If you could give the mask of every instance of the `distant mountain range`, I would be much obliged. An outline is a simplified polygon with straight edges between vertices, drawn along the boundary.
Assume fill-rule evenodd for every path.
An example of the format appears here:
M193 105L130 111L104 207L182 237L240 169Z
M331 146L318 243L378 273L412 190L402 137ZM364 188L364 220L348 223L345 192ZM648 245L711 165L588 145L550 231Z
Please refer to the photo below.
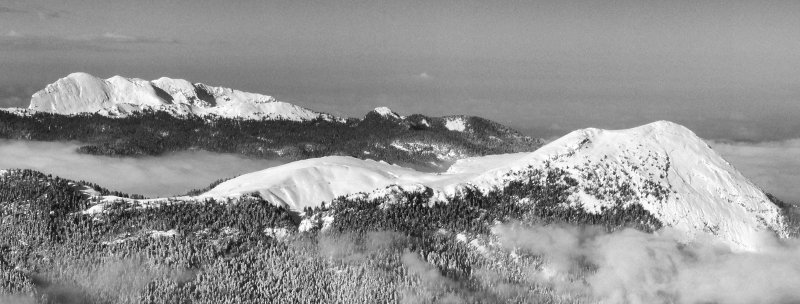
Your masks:
M546 144L500 124L475 116L432 117L419 114L404 116L382 106L359 118L340 118L277 101L272 97L166 78L153 81L115 77L103 80L80 72L60 80L34 95L29 108L0 110L0 139L83 142L80 153L132 157L198 149L264 158L278 158L295 161L218 182L180 196L153 198L111 191L91 182L69 180L32 170L0 168L0 303L5 294L58 303L213 303L278 299L301 303L425 302L506 303L590 303L597 300L575 290L592 290L596 280L644 280L648 297L626 296L628 284L620 286L613 299L671 303L686 301L673 287L705 274L740 275L758 267L758 259L769 260L766 276L781 268L796 248L774 255L758 253L779 248L780 239L800 236L800 212L759 189L687 128L664 120L625 130L581 129ZM779 290L791 290L792 281L775 280ZM708 271L707 264L725 265L723 271ZM709 295L698 302L720 302ZM558 247L541 253L537 247ZM596 251L607 243L615 248Z
M107 155L155 155L194 148L268 158L287 158L299 161L242 176L223 182L196 196L184 196L181 200L227 199L253 196L299 212L343 199L395 201L412 193L424 193L429 203L446 202L466 193L476 192L481 195L525 184L559 189L558 206L588 214L602 214L636 206L666 226L676 228L688 237L707 231L734 245L746 248L753 247L756 234L766 231L787 235L780 208L763 192L718 155L689 129L664 120L628 130L587 129L575 131L542 147L543 142L486 119L470 116L431 117L418 114L403 116L383 106L359 118L339 118L275 100L269 96L167 78L150 81L116 76L105 80L83 73L74 73L34 94L29 109L11 109L0 113L0 137L33 140L75 140L88 143L79 149L85 153ZM99 212L118 197L103 197L86 212ZM132 204L160 203L166 199L128 200ZM524 195L517 199L524 204Z
M542 140L531 138L503 125L479 117L462 115L439 117L431 117L419 114L402 116L385 107L376 108L361 118L342 118L278 101L269 96L202 84L193 84L185 80L162 78L152 81L117 76L104 80L85 73L72 73L34 94L28 109L12 108L0 112L0 138L35 140L73 140L87 143L79 151L91 154L119 156L158 155L163 153L193 149L242 154L253 157L299 159L335 155L380 160L430 170L440 170L459 158L500 153L532 151L541 146Z
M67 115L86 113L96 113L107 116L122 117L138 112L149 110L166 112L176 116L194 115L203 116L207 115L230 118L305 121L317 119L332 120L342 120L331 115L317 112L284 102L278 101L271 96L244 92L229 88L211 86L200 83L192 83L186 80L163 77L152 81L115 76L105 80L86 73L74 73L56 81L33 95L28 110Z

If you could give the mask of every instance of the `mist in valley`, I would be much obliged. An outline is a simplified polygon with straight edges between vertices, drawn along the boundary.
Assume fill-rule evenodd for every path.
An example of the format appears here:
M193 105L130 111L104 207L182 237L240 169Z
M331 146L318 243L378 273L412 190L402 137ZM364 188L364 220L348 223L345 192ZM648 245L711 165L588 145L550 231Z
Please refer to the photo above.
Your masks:
M204 188L218 179L234 177L243 174L283 164L286 161L253 159L231 154L223 154L204 151L190 151L174 153L156 157L111 157L80 154L75 151L81 144L73 142L42 142L11 140L0 140L0 169L31 169L69 179L88 181L109 189L131 194L139 194L151 197L179 195L193 189Z

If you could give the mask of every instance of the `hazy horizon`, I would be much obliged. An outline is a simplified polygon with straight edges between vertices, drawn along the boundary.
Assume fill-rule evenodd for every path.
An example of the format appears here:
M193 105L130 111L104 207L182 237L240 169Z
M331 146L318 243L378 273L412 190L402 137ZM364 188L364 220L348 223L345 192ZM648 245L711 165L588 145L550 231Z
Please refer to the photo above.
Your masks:
M187 151L168 153L160 156L134 157L119 157L101 156L77 153L80 143L55 141L51 142L0 139L0 169L30 169L77 181L85 181L97 184L112 191L118 191L129 194L138 194L150 197L168 197L182 195L193 189L204 189L216 180L231 178L254 171L285 164L288 160L255 159L236 154L229 154L204 151Z
M520 3L469 1L353 1L341 0L317 2L279 1L102 1L0 1L0 61L5 73L0 74L0 106L26 106L30 95L69 73L83 71L105 78L115 75L148 79L168 76L266 94L306 107L343 116L360 116L376 106L388 106L402 113L479 115L515 127L530 135L547 138L585 127L625 128L663 119L686 125L707 139L755 142L788 140L799 137L800 57L800 1L753 1L529 1Z

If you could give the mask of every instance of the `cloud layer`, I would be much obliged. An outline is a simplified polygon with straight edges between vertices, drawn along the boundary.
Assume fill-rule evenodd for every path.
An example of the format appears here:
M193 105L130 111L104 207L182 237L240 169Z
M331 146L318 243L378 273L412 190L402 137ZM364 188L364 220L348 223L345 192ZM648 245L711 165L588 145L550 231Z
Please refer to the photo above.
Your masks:
M708 142L714 149L747 177L766 191L788 202L800 203L800 138L779 142L754 143Z
M495 228L494 232L506 248L543 256L547 261L544 266L529 269L528 276L563 293L581 296L604 303L795 303L800 301L800 291L795 287L800 285L800 242L796 240L778 240L773 235L762 235L762 246L758 252L735 252L725 245L714 241L712 237L698 239L688 244L681 243L679 235L667 229L653 235L630 229L609 233L600 227L546 226L527 227L519 225L502 225ZM587 265L593 265L594 270L586 271ZM584 279L575 279L576 275Z
M192 189L203 188L218 179L232 177L282 164L280 161L250 159L228 154L220 154L202 151L176 153L158 157L130 158L117 158L79 154L75 152L79 145L75 143L39 142L0 140L0 168L24 168L36 170L70 179L90 181L112 190L149 196L164 196L182 194Z

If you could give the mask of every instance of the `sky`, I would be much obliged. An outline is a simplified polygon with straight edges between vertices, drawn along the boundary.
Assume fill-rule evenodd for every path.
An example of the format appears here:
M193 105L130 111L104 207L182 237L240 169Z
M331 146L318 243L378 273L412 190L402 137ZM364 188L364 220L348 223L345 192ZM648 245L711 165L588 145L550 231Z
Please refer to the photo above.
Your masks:
M72 72L83 71L105 78L115 75L151 79L167 76L273 95L284 101L344 116L360 116L376 106L388 106L401 113L450 114L474 114L496 120L538 137L553 137L581 127L624 128L664 119L684 124L706 139L758 142L799 138L800 116L800 1L597 1L351 1L347 0L301 1L59 0L0 1L0 106L26 106L32 93Z

